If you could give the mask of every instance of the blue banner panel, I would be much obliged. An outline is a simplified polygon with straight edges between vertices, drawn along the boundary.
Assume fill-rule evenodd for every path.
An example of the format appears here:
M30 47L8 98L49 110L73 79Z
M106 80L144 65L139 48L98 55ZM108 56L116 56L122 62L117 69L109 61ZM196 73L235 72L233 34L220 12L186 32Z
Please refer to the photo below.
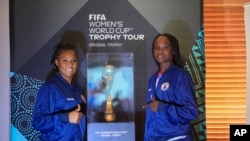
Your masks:
M75 46L78 52L78 71L75 79L82 87L88 103L87 112L87 127L88 141L111 140L131 140L142 141L144 134L145 112L142 106L145 102L146 98L147 84L149 77L155 72L157 68L152 55L152 43L153 39L157 34L167 32L172 34L178 38L180 47L181 53L186 62L185 68L190 72L195 83L196 99L199 110L199 118L192 123L192 133L194 141L206 141L205 100L205 73L203 23L202 14L203 16L202 1L196 0L164 0L160 1L144 0L90 0L74 1L62 0L58 1L44 0L33 1L27 0L21 1L10 1L11 30L11 72L14 72L11 76L11 122L15 131L11 133L13 137L31 141L39 140L39 132L33 129L31 122L37 91L44 81L50 78L53 67L50 63L53 52L53 47L59 42L69 43ZM112 83L107 83L108 79L103 77L105 66L108 68L108 73L113 72L105 65L110 65L114 67L114 71Z

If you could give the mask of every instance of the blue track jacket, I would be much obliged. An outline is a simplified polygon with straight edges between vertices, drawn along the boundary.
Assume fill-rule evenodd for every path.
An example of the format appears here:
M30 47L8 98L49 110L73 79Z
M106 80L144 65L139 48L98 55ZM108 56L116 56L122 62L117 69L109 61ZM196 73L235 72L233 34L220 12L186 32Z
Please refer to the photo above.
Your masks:
M156 88L157 72L153 74L149 80L148 87L147 98L147 102L151 102L151 95L156 99L160 101L157 112L151 111L150 107L146 107L146 119L145 128L144 141L166 141L171 138L175 137L179 137L185 135L190 139L190 121L196 119L198 115L198 111L196 103L194 99L194 89L192 80L188 72L185 70L176 66L177 65L172 65L162 76L159 80Z
M33 114L33 118L32 123L33 127L41 133L40 139L44 141L83 141L84 138L85 128L86 115L83 116L79 124L75 124L69 123L68 113L76 108L78 104L82 104L83 102L80 95L81 95L82 91L80 87L77 84L73 83L70 86L63 77L59 73L55 73L57 74L50 80L44 83L40 88L37 94L37 96Z

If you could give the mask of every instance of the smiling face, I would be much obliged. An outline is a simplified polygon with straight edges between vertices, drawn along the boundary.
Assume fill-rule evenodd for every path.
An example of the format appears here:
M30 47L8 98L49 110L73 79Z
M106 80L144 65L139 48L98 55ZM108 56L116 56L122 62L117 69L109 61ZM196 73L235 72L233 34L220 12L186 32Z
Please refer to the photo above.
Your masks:
M55 60L55 64L57 67L59 72L66 81L70 84L75 73L76 73L77 69L78 62L77 60L77 56L75 52L76 51L70 50L63 50L58 56Z
M153 53L155 60L161 65L159 66L166 64L170 65L171 64L173 63L173 58L174 52L171 46L171 44L168 38L164 36L159 36L155 41L153 45Z

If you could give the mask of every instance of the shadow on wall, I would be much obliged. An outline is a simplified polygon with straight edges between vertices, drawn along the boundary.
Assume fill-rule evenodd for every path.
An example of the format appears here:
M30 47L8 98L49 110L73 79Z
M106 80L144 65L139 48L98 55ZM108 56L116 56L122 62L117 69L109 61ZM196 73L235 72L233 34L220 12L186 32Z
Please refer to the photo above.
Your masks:
M79 63L78 65L78 69L77 73L74 78L83 88L86 83L86 62L87 44L86 37L79 31L70 30L66 30L60 37L61 37L61 41L60 42L72 44L77 50ZM47 74L46 80L51 78L53 75L53 71L51 70L48 75Z
M164 31L165 32L169 33L173 35L178 39L180 48L180 51L183 58L183 60L185 63L188 59L188 57L192 49L193 43L194 45L194 40L192 32L188 24L185 22L181 20L174 20L172 21L171 21L165 26Z

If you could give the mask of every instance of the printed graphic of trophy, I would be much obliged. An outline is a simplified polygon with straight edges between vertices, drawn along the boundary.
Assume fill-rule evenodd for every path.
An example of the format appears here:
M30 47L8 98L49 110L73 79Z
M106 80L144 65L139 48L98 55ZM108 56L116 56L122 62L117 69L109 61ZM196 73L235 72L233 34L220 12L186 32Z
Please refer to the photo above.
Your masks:
M106 63L104 69L102 73L102 78L105 84L106 96L107 94L106 107L104 117L106 121L110 122L115 120L115 114L113 110L113 107L112 96L110 92L112 85L114 77L114 75L115 67L112 65L110 65Z

